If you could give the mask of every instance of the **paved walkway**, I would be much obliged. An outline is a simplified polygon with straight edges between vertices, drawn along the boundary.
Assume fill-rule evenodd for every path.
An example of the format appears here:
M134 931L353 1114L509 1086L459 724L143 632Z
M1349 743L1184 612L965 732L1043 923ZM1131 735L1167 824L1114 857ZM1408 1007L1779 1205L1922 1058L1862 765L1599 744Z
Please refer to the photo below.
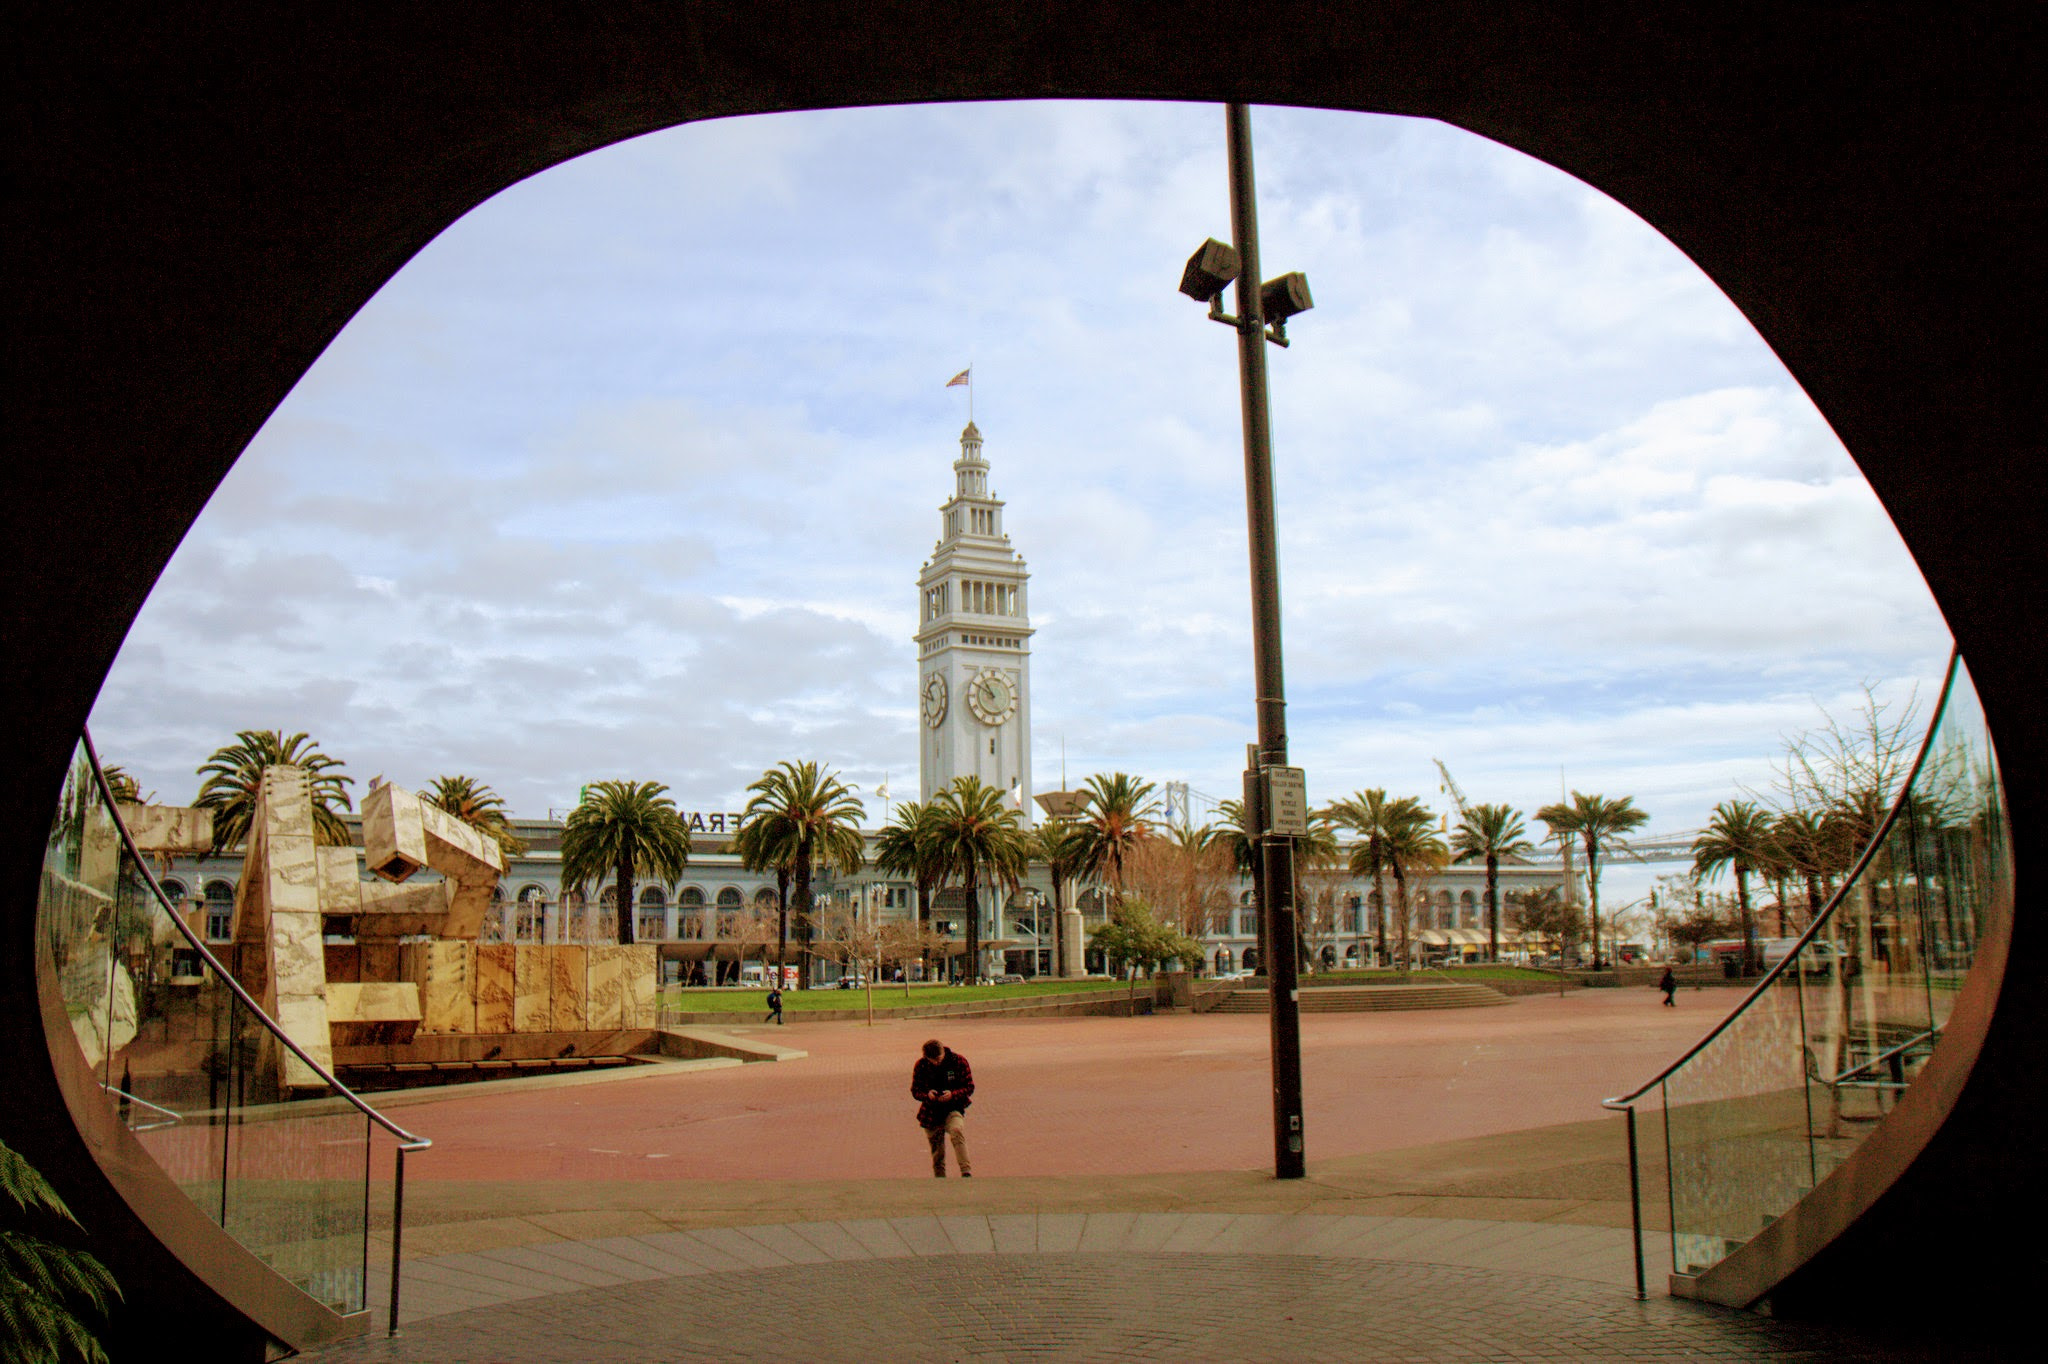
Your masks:
M408 1262L401 1336L376 1336L322 1353L330 1364L466 1361L909 1361L1429 1361L1756 1359L1930 1361L1957 1355L1880 1336L1768 1319L1664 1298L1634 1301L1629 1233L1598 1227L1433 1218L1207 1213L1056 1213L901 1217L717 1228L507 1247Z
M404 1120L437 1141L411 1164L401 1337L385 1340L386 1283L372 1282L373 1337L324 1352L322 1361L688 1361L1316 1360L1938 1359L1958 1354L1668 1299L1660 1130L1645 1132L1649 1301L1635 1301L1625 1152L1619 1116L1598 1116L1597 1098L1651 1072L1726 1004L1689 993L1667 1011L1647 992L1591 992L1463 1013L1317 1016L1303 1025L1312 1145L1308 1179L1271 1179L1264 1018L988 1021L947 1033L976 1063L975 1180L932 1181L909 1110L906 1064L929 1023L758 1029L810 1053L797 1063L407 1096Z

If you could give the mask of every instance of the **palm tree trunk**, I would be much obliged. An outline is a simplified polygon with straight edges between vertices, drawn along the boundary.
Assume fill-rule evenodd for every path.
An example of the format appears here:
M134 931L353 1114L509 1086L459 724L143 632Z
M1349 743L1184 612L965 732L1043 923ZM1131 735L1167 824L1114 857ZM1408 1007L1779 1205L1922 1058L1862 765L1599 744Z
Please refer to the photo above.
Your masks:
M790 872L787 866L776 867L778 891L778 948L776 961L777 971L775 985L780 988L787 958Z
M916 882L918 909L920 963L924 978L928 981L931 977L931 959L929 938L931 919L931 887L929 878L920 875ZM906 995L908 982L906 977Z
M1396 890L1396 898L1399 904L1398 937L1398 971L1405 976L1411 971L1411 953L1409 924L1410 914L1405 885L1405 875L1399 863L1395 861L1393 868Z
M1751 905L1747 889L1747 870L1738 863L1735 869L1743 937L1744 975L1756 974L1760 966L1756 947Z
M965 965L966 983L972 985L979 976L979 918L977 868L976 863L969 858L964 885L966 908L967 936L967 959Z
M810 841L807 835L798 845L794 870L800 949L798 990L809 989L812 970L812 928L813 908L811 885L812 873Z
M1486 859L1487 882L1486 891L1488 910L1489 944L1489 963L1499 962L1498 947L1498 931L1499 925L1497 876L1498 858L1490 853Z
M1384 892L1384 876L1380 871L1374 871L1374 888L1378 903L1375 913L1376 926L1376 954L1378 961L1383 962L1387 959L1387 928L1386 924L1387 902Z
M621 945L630 945L634 942L633 899L635 892L633 871L634 853L633 840L629 837L622 841L620 858L616 865L616 897L618 902L616 914L616 940Z
M1602 968L1600 944L1600 927L1597 866L1598 846L1597 840L1589 840L1586 844L1588 891L1589 896L1592 960L1592 968L1596 971Z

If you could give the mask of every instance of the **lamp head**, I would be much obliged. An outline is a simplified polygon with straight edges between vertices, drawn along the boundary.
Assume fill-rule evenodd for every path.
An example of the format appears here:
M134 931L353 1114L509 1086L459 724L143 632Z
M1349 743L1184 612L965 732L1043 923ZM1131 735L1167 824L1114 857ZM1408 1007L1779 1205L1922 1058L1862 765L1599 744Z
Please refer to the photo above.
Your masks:
M1239 255L1233 246L1211 238L1205 241L1188 260L1178 290L1198 302L1207 304L1236 279L1240 269Z
M1267 323L1281 323L1298 313L1311 309L1313 304L1305 276L1302 272L1292 272L1265 282L1260 289L1261 310Z

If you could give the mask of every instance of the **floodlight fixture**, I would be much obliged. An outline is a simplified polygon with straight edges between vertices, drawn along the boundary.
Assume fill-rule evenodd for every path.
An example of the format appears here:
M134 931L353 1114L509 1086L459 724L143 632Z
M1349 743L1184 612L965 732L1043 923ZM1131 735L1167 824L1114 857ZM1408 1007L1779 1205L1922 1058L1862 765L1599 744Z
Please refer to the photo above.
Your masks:
M1313 305L1305 274L1298 272L1291 272L1265 282L1260 290L1261 308L1265 321L1275 324L1283 324L1288 318L1311 309Z
M1198 302L1208 304L1217 299L1225 288L1236 279L1240 271L1240 259L1235 247L1210 237L1195 251L1186 264L1179 291Z

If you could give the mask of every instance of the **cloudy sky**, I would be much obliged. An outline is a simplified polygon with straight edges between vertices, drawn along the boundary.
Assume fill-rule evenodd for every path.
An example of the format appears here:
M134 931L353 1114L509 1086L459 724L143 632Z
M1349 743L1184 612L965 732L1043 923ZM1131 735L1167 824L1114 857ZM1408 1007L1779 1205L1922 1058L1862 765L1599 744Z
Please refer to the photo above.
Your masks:
M446 231L369 304L279 408L188 536L130 635L92 718L100 747L168 801L191 798L195 767L239 728L307 730L354 773L416 784L455 770L489 781L522 816L565 808L591 779L660 779L691 809L736 808L747 782L781 758L819 758L864 788L916 792L915 574L934 542L967 402L944 381L967 364L1008 531L1032 568L1035 771L1039 788L1115 768L1231 795L1253 722L1234 338L1173 290L1190 249L1229 232L1220 107L1033 103L787 114L679 128L596 153L511 188ZM1742 317L1682 255L1625 209L1549 167L1439 123L1265 108L1255 115L1266 273L1305 270L1317 302L1271 359L1292 751L1318 801L1379 785L1445 806L1431 758L1445 760L1470 798L1537 806L1569 787L1635 797L1659 831L1694 828L1744 784L1762 785L1784 737L1876 690L1931 696L1949 635L1889 521L1822 419Z

